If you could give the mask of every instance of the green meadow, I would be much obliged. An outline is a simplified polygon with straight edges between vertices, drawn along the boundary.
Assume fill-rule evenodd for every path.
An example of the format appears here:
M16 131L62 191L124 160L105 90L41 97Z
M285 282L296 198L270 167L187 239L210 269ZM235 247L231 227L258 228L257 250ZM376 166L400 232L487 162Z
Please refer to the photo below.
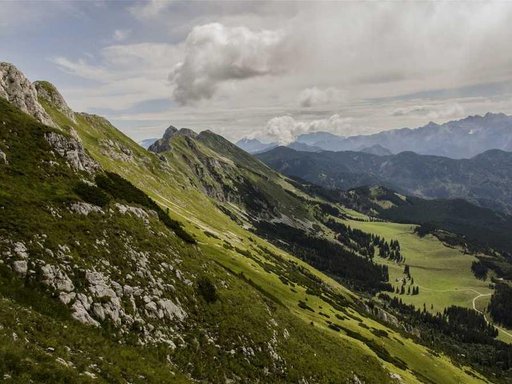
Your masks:
M375 256L376 262L387 265L389 269L390 281L395 289L401 287L405 264L409 265L411 277L414 281L414 285L419 287L419 295L408 295L407 290L412 282L406 280L405 286L406 294L392 294L408 304L412 304L419 308L424 308L433 312L440 312L451 305L455 305L474 309L485 312L493 290L490 286L490 280L483 281L476 278L471 271L471 263L477 259L473 255L465 254L462 250L445 245L431 234L421 238L414 233L415 225L386 222L370 222L354 220L344 220L345 224L363 231L381 236L387 240L398 240L405 259L404 263L398 263ZM505 341L512 342L512 333L507 330L500 329L500 339Z

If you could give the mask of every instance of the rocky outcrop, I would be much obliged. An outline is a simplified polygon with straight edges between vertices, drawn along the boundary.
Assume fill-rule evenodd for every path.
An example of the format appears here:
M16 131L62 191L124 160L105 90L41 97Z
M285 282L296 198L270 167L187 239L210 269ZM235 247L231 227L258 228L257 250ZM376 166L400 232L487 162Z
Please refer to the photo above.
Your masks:
M149 151L157 153L160 153L168 151L171 149L170 140L178 131L178 129L171 125L166 130L162 138L157 140L151 145L148 148Z
M177 136L181 136L193 138L197 138L197 133L190 129L184 128L178 129L173 126L169 126L164 133L163 137L161 139L157 140L151 145L148 148L148 150L156 153L160 153L165 152L171 150L172 147L170 142L173 137Z
M60 292L68 293L74 291L74 285L70 279L65 272L61 270L58 266L48 264L41 267L42 277L42 283Z
M70 210L75 213L87 216L91 213L98 213L103 214L104 212L101 208L101 207L88 203L84 202L72 202L70 206Z
M94 320L88 312L91 308L91 302L89 298L83 294L79 294L76 296L76 300L72 306L72 317L76 320L84 324L90 324L88 325L98 326L100 325L98 321Z
M7 63L0 63L0 97L5 99L24 112L32 116L40 122L51 127L57 127L57 126L46 112L39 102L37 91L33 84L26 78L22 72L17 69L14 65Z
M59 92L54 85L46 81L37 81L33 83L33 84L37 92L38 97L44 99L67 117L74 122L76 122L75 114L67 104L64 98Z
M149 211L149 213L145 210L141 208L132 206L125 205L118 203L114 204L121 214L131 214L143 220L146 225L149 224L150 214L154 217L157 218L158 216L156 212L152 210Z
M122 161L127 162L134 160L134 156L133 152L129 148L122 144L116 141L109 139L106 140L102 140L100 143L102 149L102 153L109 157L113 159Z
M54 150L68 161L73 169L90 173L95 173L100 167L92 158L87 155L76 133L72 130L72 136L70 137L54 132L48 132L45 134L45 138Z

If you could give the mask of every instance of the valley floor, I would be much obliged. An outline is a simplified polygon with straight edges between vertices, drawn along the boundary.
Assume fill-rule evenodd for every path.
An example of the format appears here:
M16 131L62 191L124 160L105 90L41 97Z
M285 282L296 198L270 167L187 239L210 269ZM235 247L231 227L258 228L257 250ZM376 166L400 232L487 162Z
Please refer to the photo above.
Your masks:
M401 247L401 252L405 257L405 263L397 263L380 257L376 254L375 259L378 263L387 265L389 269L390 281L395 289L401 287L405 264L409 265L411 276L414 280L414 285L419 287L419 295L393 294L407 304L412 304L419 308L424 308L433 312L441 312L449 306L454 305L475 309L485 315L486 309L493 291L490 286L490 282L477 279L471 271L471 263L477 259L473 256L463 253L460 249L449 247L433 236L429 235L421 239L415 234L413 225L384 222L359 221L362 216L355 220L345 220L344 223L358 229L381 236L387 240L398 240ZM498 326L499 339L512 344L512 331ZM406 282L406 289L411 282Z

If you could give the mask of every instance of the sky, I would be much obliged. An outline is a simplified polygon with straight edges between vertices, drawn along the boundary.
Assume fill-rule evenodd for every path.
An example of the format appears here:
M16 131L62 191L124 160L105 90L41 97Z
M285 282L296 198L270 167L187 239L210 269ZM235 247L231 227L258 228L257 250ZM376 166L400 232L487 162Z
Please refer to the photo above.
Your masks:
M300 1L180 1L176 0L120 1L4 1L0 8L0 61L12 62L31 80L48 80L57 86L73 110L104 115L117 127L137 141L160 136L169 125L200 130L209 129L233 141L246 137L287 144L303 133L325 131L347 136L405 127L418 127L433 121L439 123L488 112L512 113L512 2L454 1L447 2L409 1Z

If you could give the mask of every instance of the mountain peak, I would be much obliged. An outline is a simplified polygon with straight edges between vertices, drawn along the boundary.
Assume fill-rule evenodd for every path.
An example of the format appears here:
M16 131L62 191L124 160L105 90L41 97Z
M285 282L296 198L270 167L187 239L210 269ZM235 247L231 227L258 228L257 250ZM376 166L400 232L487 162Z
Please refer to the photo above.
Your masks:
M68 105L63 97L57 89L53 84L47 81L35 81L33 84L37 92L38 97L44 100L54 106L54 107L76 123L75 114Z
M12 64L4 62L0 62L0 97L5 99L12 104L24 112L30 115L43 124L53 127L58 127L56 125L38 101L38 93L35 86L25 77L25 75Z
M236 142L235 145L247 152L251 154L259 153L276 147L278 143L272 142L274 143L264 143L257 139L253 138L244 137Z
M497 113L487 112L483 117L488 119L493 118L505 118L510 117L503 113Z
M148 150L154 152L159 153L171 150L171 146L170 142L174 136L181 136L195 138L199 135L193 130L187 128L183 128L179 129L171 125L165 130L165 131L162 137L151 144L148 148Z

